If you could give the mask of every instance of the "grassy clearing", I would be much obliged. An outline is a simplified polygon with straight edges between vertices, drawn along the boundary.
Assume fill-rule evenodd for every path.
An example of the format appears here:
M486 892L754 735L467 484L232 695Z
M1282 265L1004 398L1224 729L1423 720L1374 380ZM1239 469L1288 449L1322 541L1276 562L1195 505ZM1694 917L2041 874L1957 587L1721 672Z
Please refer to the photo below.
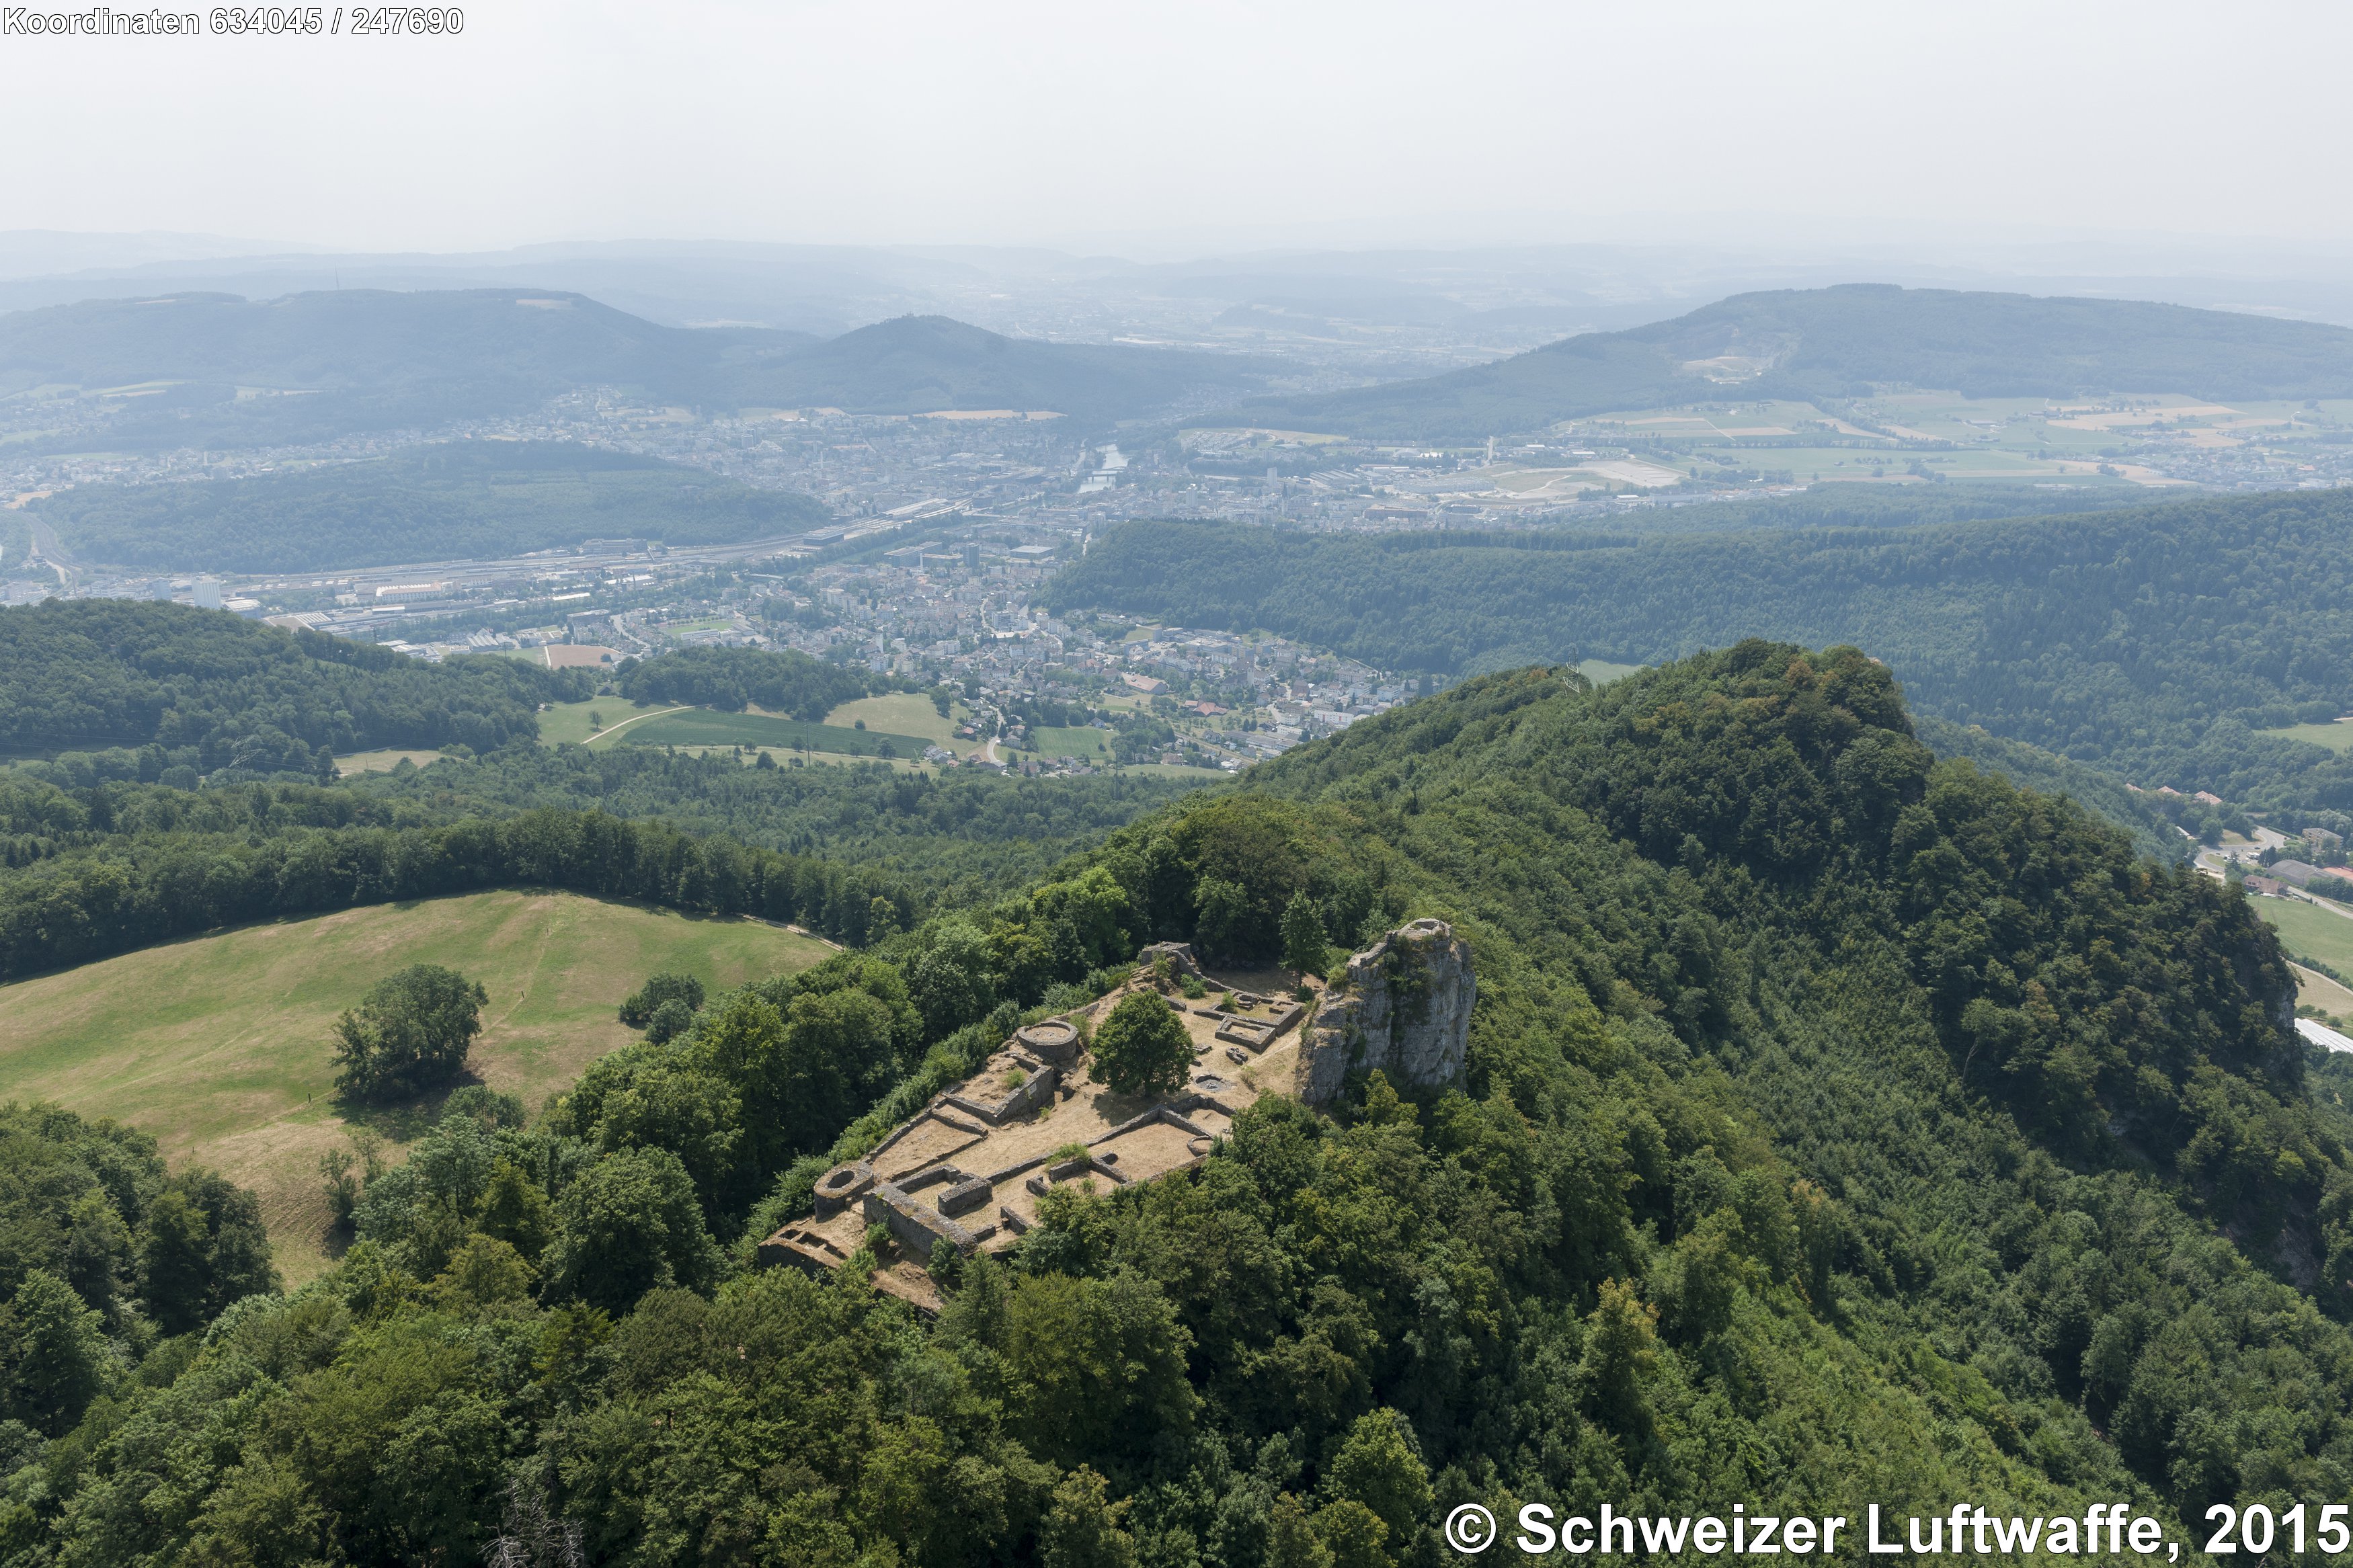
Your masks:
M1640 665L1617 664L1594 658L1588 658L1578 662L1574 668L1597 686L1602 686L1638 672L1646 667Z
M952 739L954 720L942 720L926 695L899 693L860 700L835 710L822 724L754 710L737 715L664 704L636 704L611 696L553 706L538 716L543 744L582 743L596 748L634 743L676 745L682 749L754 745L784 754L807 745L812 752L847 760L877 760L880 741L889 740L902 763L919 758L926 744L941 744L962 755L976 744ZM860 719L868 728L855 729Z
M339 776L345 776L372 772L389 772L404 759L421 768L440 760L440 753L434 751L392 749L361 752L340 756L335 759Z
M2353 749L2353 723L2329 722L2303 724L2259 732L2266 735L2318 745L2341 753Z
M542 743L553 745L567 742L603 746L620 743L641 721L677 709L677 704L637 703L616 697L600 697L580 702L552 705L538 716Z
M862 719L868 731L916 737L963 754L977 743L970 741L957 741L953 734L955 724L968 715L969 710L960 700L952 704L951 717L941 717L927 694L892 693L857 700L839 707L826 716L825 723L837 728L850 728Z
M617 698L607 697L579 702L553 704L538 715L540 739L543 744L586 743L600 726L592 722L592 714L608 726L632 715L659 711L659 707L636 705Z
M2283 944L2291 954L2316 960L2342 973L2353 973L2353 918L2300 900L2261 897L2252 901L2259 915L2278 931Z
M521 1096L533 1110L597 1056L634 1037L615 1017L617 1003L650 972L690 971L715 987L809 966L830 951L822 942L753 921L701 919L565 893L514 889L357 910L222 931L0 987L0 1098L54 1100L85 1114L110 1116L153 1131L175 1166L191 1161L216 1168L259 1192L281 1269L293 1284L322 1271L327 1215L316 1169L320 1154L343 1142L345 1115L332 1099L332 1022L379 977L413 962L445 963L482 983L491 996L472 1063L485 1083ZM428 1125L430 1106L364 1117L396 1142Z

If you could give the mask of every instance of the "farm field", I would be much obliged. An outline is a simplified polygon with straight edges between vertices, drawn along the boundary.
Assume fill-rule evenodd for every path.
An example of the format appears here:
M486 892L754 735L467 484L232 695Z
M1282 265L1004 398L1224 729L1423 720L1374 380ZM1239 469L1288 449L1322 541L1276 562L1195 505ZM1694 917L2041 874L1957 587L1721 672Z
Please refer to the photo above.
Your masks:
M345 1143L345 1116L332 1100L332 1023L379 977L414 962L444 963L481 983L490 994L472 1066L490 1087L519 1095L533 1112L595 1058L635 1037L615 1016L618 1002L651 972L681 969L716 987L808 967L831 951L821 942L754 921L702 919L568 893L513 889L353 910L216 932L0 987L0 1098L53 1100L87 1115L106 1115L153 1132L175 1167L191 1162L216 1168L259 1193L280 1268L292 1285L323 1270L327 1211L317 1169L322 1153ZM425 1110L356 1114L398 1144L430 1123Z
M1696 463L1704 477L1719 465L1739 469L1787 472L1799 480L1868 479L1876 477L1888 481L1918 483L1921 478L1909 471L1915 460L1933 472L1956 479L2017 479L2117 485L2125 480L2097 474L2097 457L2044 459L2030 450L1989 447L1961 449L1883 444L1872 447L1756 446L1703 445L1678 456L1660 455L1659 462L1687 475Z
M1795 435L1828 417L1811 403L1780 400L1762 402L1744 402L1728 406L1701 405L1599 416L1593 423L1620 424L1630 431L1672 436L1767 437Z
M2179 483L2117 452L2149 437L2193 447L2228 447L2284 434L2296 419L2342 422L2353 404L2324 403L2316 408L2272 401L2220 405L2180 395L2152 395L2109 401L2061 402L2037 397L1968 397L1953 391L1881 392L1832 413L1815 405L1785 400L1711 402L1602 415L1565 426L1577 440L1664 439L1675 446L1644 454L1685 473L1713 458L1735 467L1787 472L1801 482L1918 483L1907 471L1915 461L1953 479L2115 487Z
M784 753L808 751L847 760L877 760L881 742L888 740L901 763L919 758L925 745L938 743L963 755L975 742L952 740L953 720L942 720L925 695L901 693L845 703L820 724L749 710L742 714L664 704L637 704L614 697L552 706L539 716L541 740L544 744L580 743L600 748L621 744L674 745L685 749L753 745ZM861 718L868 727L862 731L854 727Z

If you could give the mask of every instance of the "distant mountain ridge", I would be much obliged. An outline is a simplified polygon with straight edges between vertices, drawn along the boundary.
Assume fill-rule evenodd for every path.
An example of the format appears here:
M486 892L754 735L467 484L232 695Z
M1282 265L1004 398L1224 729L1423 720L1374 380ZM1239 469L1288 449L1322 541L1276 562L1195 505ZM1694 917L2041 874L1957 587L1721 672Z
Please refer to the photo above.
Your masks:
M1012 407L1108 422L1154 413L1187 397L1229 396L1264 386L1267 368L1236 357L1124 346L1060 344L1012 339L940 317L906 317L871 325L828 341L762 327L666 327L568 292L501 289L422 291L350 290L295 294L262 303L227 294L190 293L149 300L105 300L0 315L0 396L52 385L94 391L171 384L142 395L109 429L109 443L125 447L321 439L338 430L384 428L523 413L570 389L610 385L651 400L702 406L834 406L863 414L920 414L951 409Z
M1619 331L1581 334L1506 360L1430 377L1313 396L1260 399L1228 411L1218 421L1364 436L1463 439L1540 428L1564 419L1717 398L1847 398L1891 383L1989 396L2185 393L2225 400L2353 395L2353 329L2165 304L1852 284L1736 295L1672 320Z
M725 355L773 352L815 341L798 334L741 328L702 334L659 326L577 296L520 289L406 292L369 290L305 293L258 303L232 294L188 293L153 299L102 300L0 316L0 392L51 383L100 389L160 380L305 391L381 390L427 379L487 377L552 391L590 380L666 382Z

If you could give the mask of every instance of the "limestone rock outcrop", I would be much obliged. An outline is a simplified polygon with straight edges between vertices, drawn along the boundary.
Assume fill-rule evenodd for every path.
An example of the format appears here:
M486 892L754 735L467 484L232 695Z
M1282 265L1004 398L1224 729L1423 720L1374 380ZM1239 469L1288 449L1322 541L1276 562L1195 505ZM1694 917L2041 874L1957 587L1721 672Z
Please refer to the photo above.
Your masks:
M1391 931L1370 948L1350 956L1345 984L1327 992L1302 1041L1294 1095L1308 1104L1325 1104L1338 1096L1350 1071L1381 1070L1396 1084L1439 1088L1460 1080L1466 1058L1468 1028L1477 988L1470 948L1444 921L1425 918Z

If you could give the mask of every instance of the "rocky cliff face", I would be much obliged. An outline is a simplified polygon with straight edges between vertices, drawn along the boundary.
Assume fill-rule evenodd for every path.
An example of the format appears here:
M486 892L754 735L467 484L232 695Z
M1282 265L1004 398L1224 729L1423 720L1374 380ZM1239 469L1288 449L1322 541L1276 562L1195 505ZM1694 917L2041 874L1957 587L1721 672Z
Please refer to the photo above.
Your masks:
M1294 1093L1306 1103L1323 1105L1337 1096L1350 1070L1383 1070L1394 1083L1435 1087L1459 1080L1466 1059L1468 1026L1477 988L1470 948L1442 921L1420 920L1391 931L1374 946L1349 958L1345 986L1328 993L1303 1038Z

